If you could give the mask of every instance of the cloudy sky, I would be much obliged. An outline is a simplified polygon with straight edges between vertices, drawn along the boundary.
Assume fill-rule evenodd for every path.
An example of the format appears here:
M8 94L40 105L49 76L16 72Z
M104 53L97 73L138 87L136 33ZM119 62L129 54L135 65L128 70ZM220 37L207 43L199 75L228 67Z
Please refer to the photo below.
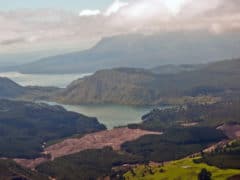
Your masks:
M41 52L58 52L75 50L87 48L93 45L103 37L127 33L139 33L150 34L177 31L204 31L219 35L226 32L240 31L240 0L96 0L92 1L80 0L40 0L0 0L0 58L9 54L38 51Z

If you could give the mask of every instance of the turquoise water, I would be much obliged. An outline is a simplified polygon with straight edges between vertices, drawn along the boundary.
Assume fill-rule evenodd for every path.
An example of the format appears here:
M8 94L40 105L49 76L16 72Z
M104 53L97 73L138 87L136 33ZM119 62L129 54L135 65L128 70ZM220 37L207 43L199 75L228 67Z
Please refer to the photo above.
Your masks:
M99 121L100 122L107 126L108 129L112 129L114 127L121 126L133 123L138 123L142 122L141 117L153 109L155 107L140 107L121 105L106 104L96 105L64 105L51 102L48 102L48 104L53 105L60 105L64 107L66 109L70 111L77 112L86 115L86 116L97 117Z

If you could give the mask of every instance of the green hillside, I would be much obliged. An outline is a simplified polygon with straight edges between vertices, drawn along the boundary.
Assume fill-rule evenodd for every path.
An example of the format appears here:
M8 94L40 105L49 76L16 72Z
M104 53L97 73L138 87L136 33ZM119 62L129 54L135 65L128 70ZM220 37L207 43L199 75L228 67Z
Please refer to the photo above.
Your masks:
M240 140L236 140L231 142L222 148L220 147L213 151L208 153L204 153L201 159L200 159L196 162L201 162L214 166L221 168L227 169L229 168L240 169Z
M172 108L168 108L163 110L159 109L155 109L150 112L142 117L143 121L141 124L135 125L129 125L129 127L137 128L136 127L149 130L160 131L164 130L173 126L177 127L187 125L191 126L192 122L194 126L205 126L216 127L224 123L229 123L231 122L240 123L240 102L237 96L234 101L225 101L213 104L206 104L202 105L194 104L190 104L183 106Z
M194 163L192 158L188 158L180 160L171 162L164 164L164 166L160 165L146 166L139 166L126 173L124 176L127 180L166 180L181 179L198 180L198 175L201 171L204 168L211 172L212 176L212 180L225 180L235 175L239 175L240 174L240 170L234 169L228 169L226 170L220 169L216 167L207 165L203 163L199 164Z

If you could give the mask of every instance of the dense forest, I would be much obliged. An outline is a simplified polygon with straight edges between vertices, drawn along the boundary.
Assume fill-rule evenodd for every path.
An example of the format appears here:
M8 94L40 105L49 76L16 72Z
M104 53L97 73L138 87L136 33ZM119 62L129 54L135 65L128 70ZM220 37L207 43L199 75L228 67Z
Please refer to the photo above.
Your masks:
M2 160L4 159L0 160L0 179L3 180L48 180L48 177L39 173L24 168L19 165L18 165L14 162L10 160Z
M159 136L155 135L148 135L131 142L127 142L122 145L122 149L127 152L133 154L137 155L143 158L147 162L151 161L155 161L159 162L173 160L182 158L200 151L205 148L212 143L217 142L226 137L222 132L213 128L203 127L192 127L190 128L172 128L166 131L163 135Z
M195 161L196 163L200 163L203 162L208 164L214 166L225 169L240 169L240 143L239 139L228 144L224 147L217 147L214 151L202 154L202 158Z
M58 179L59 180L72 180L81 179L92 180L96 179L100 177L110 176L111 174L116 177L119 172L112 171L112 166L119 166L128 163L132 164L139 163L143 162L143 159L134 155L127 154L122 152L120 153L113 151L111 147L107 147L102 149L96 150L88 150L75 154L64 157L59 158L55 160L41 165L37 167L38 171L49 175Z
M39 104L28 102L14 101L4 100L0 100L0 157L23 158L33 158L39 156L43 149L43 145L49 141L53 140L57 140L62 138L71 136L77 134L84 134L97 131L104 130L105 126L99 123L96 118L92 118L79 114L67 111L59 106L50 106L45 104L39 103Z
M201 126L205 126L216 127L224 123L240 123L240 99L236 99L233 101L222 101L217 103L211 104L187 104L184 106L180 106L172 107L164 109L155 109L150 112L142 117L143 121L141 124L133 124L127 126L133 128L139 128L156 131L163 131L169 128L173 127L192 126L190 125Z

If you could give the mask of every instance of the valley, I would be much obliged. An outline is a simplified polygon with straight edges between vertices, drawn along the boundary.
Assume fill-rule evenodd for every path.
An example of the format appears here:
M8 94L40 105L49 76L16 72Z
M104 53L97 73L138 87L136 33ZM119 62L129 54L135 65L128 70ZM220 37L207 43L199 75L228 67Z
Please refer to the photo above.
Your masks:
M60 79L55 82L58 87L38 86L22 86L7 78L0 78L1 97L0 104L0 125L2 135L0 139L1 146L0 150L3 163L10 160L12 164L23 168L20 174L24 174L24 169L34 170L37 176L74 180L83 177L87 179L94 179L108 177L115 180L117 176L135 179L144 171L145 178L169 176L167 172L158 173L161 164L167 162L174 163L169 168L166 164L166 169L176 168L174 161L191 166L196 170L190 175L196 177L201 168L207 168L212 172L214 178L219 175L228 177L240 174L237 166L226 166L227 171L214 168L206 164L213 164L218 167L219 163L215 158L220 157L226 157L229 164L235 164L232 158L238 158L238 154L217 154L213 156L208 154L224 148L234 140L239 138L240 108L239 90L240 86L236 80L239 76L239 59L208 64L195 69L182 69L185 65L178 70L174 67L155 68L153 73L150 69L121 68L101 70L91 75L79 78L68 85L66 80L64 87L59 83L62 76L48 75ZM185 169L175 176L179 176L183 173L186 177L190 176ZM202 164L198 164L192 156L197 155ZM37 75L45 79L46 75ZM207 78L210 73L213 79ZM157 73L158 69L165 73ZM151 163L159 165L156 168ZM10 136L5 132L12 132Z
M34 0L0 0L0 168L0 180L240 180L240 0L99 0L95 1L69 0L38 1Z

